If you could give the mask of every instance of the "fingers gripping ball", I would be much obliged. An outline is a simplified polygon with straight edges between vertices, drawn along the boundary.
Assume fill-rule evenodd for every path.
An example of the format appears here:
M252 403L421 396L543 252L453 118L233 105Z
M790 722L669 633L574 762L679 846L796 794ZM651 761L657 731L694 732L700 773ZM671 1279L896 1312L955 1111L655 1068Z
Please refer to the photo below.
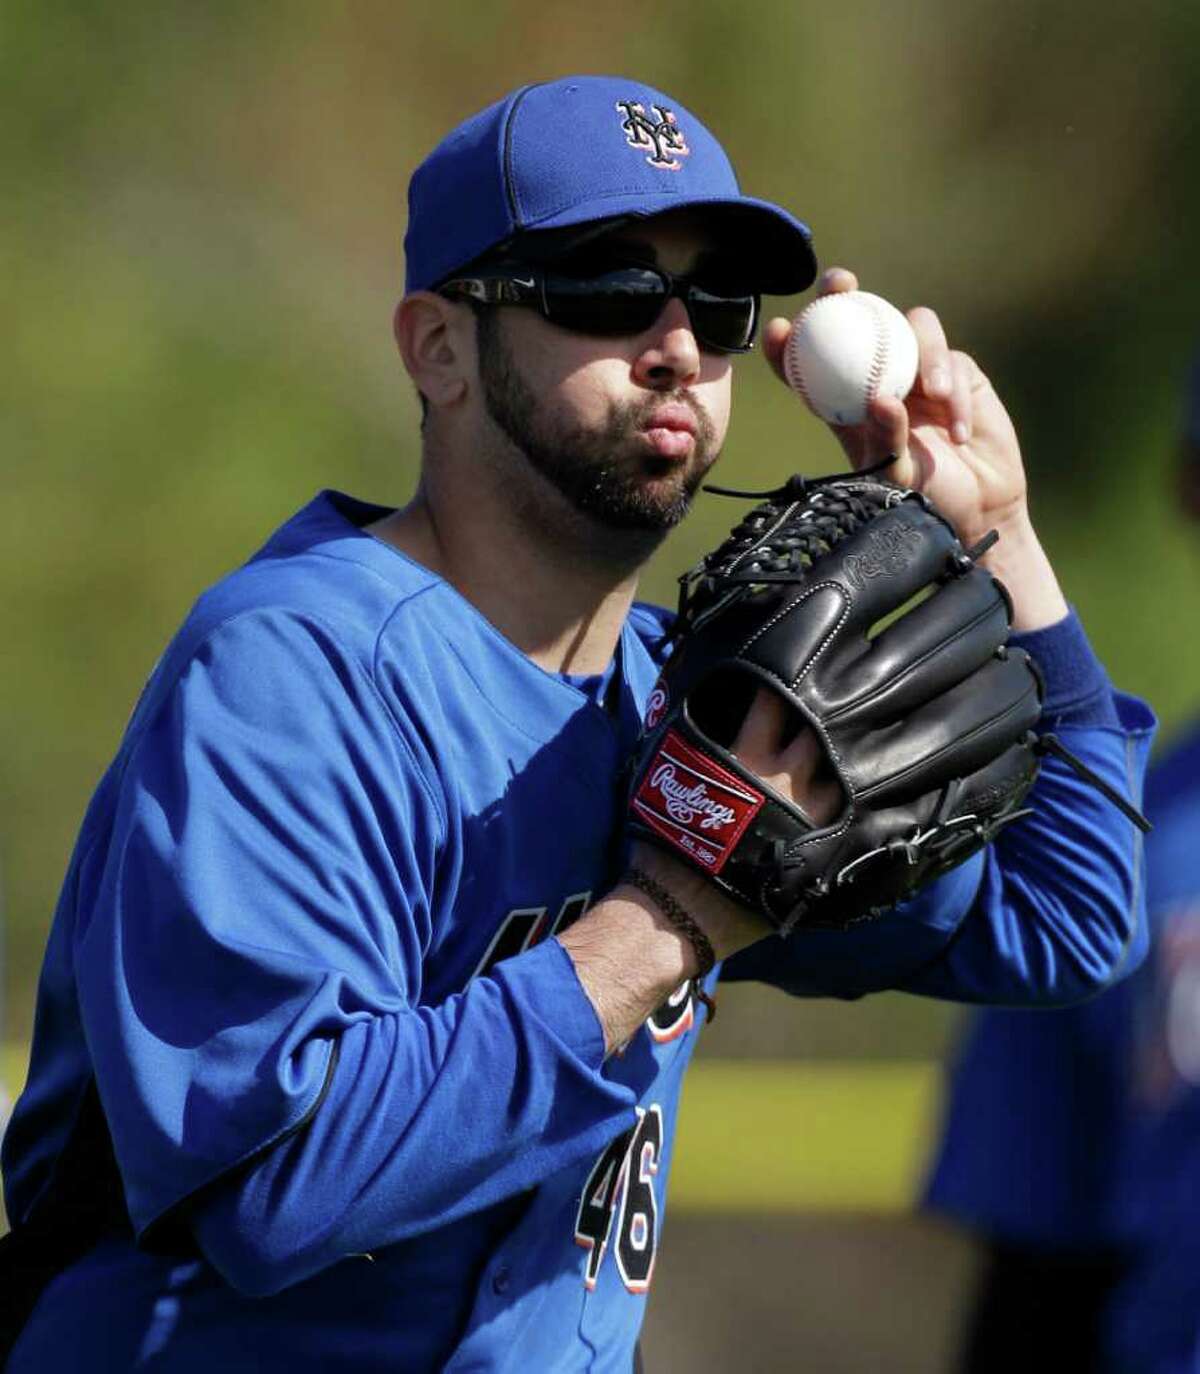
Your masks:
M871 293L856 290L825 295L810 303L796 318L783 356L784 377L818 416L835 425L860 424L866 417L868 403L878 396L905 397L914 385L918 364L918 343L907 318L886 300Z
M875 479L861 477L807 482L797 477L750 513L723 544L684 577L674 647L659 679L638 751L630 796L630 824L634 833L675 851L722 889L785 932L797 926L843 927L885 910L975 852L1013 818L1038 771L1032 729L1040 713L1041 682L1026 653L1006 646L1011 615L1007 595L922 495ZM841 790L842 806L828 823L817 823L731 751L740 716L763 684L783 699L797 721L812 729Z

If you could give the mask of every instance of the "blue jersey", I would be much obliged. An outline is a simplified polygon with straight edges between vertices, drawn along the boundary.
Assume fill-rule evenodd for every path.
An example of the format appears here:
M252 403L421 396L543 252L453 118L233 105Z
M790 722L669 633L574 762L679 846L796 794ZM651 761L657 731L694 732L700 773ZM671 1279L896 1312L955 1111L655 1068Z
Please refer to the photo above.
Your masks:
M1136 976L1079 1009L1047 1016L990 1011L980 1014L954 1068L944 1137L930 1179L927 1202L991 1238L1043 1248L1116 1249L1130 1257L1129 1269L1107 1306L1105 1343L1111 1370L1158 1374L1200 1371L1200 769L1200 728L1192 729L1149 774L1145 807L1155 826L1146 849L1152 955Z
M610 682L583 684L537 668L449 585L365 531L383 510L325 493L285 525L253 560L203 597L158 665L86 816L53 925L40 985L30 1078L3 1146L9 1216L19 1225L35 1211L92 1082L102 1102L131 1227L114 1229L49 1284L19 1342L8 1370L301 1370L629 1370L661 1237L680 1084L703 1018L685 987L607 1060L599 1021L555 932L580 915L623 869L623 773L657 670L664 614L636 605L623 629ZM725 976L763 978L797 992L855 996L885 986L972 1000L1071 1001L1101 987L1138 958L1143 937L1136 832L1106 801L1051 758L1033 794L1037 809L996 844L869 928L765 941L726 964ZM1060 731L1086 762L1128 795L1137 795L1150 723L1138 702L1110 702L1107 724ZM1084 644L1074 621L1045 641L1052 687L1054 644Z

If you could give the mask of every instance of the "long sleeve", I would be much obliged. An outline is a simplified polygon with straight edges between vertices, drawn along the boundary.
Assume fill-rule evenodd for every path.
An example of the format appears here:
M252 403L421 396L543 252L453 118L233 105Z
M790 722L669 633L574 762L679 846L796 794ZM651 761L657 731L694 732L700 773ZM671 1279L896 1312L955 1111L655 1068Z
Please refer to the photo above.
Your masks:
M352 1255L405 1241L425 1232L436 1247L457 1221L532 1187L585 1155L593 1155L632 1120L630 1092L595 1075L602 1054L590 1005L584 1006L573 966L558 942L551 940L498 968L441 1006L373 1017L349 1027L338 1039L339 1053L327 1096L306 1127L200 1197L191 1222L206 1256L233 1287L255 1296L272 1293Z
M192 1200L202 1247L231 1283L249 1293L271 1292L341 1259L433 1228L519 1192L603 1146L633 1120L633 1092L602 1077L603 1041L599 1023L564 951L553 939L473 980L464 991L425 1005L427 951L441 936L434 889L453 885L445 817L435 782L425 776L393 710L320 620L288 613L256 612L237 617L210 634L159 701L148 701L124 771L113 830L82 862L102 871L81 881L99 894L79 929L75 958L83 1019L134 1225L140 1233Z

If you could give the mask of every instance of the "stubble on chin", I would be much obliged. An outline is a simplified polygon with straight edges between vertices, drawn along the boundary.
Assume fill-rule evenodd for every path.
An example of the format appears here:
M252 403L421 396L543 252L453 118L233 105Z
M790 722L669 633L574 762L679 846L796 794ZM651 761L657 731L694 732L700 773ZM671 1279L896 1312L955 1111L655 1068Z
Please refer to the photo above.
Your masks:
M637 549L651 550L687 515L697 490L717 458L715 429L708 414L688 391L648 393L631 401L611 401L603 425L589 428L556 415L527 384L492 320L480 316L480 368L486 412L512 448L582 516L609 535L622 532ZM638 436L649 415L666 401L687 405L696 420L696 434L691 459L684 465L649 455ZM532 489L523 502L527 514L536 515L539 503Z

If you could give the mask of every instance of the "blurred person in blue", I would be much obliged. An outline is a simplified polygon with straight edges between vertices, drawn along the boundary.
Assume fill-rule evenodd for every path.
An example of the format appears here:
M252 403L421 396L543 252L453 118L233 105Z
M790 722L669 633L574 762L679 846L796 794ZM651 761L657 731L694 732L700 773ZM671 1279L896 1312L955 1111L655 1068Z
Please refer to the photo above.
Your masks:
M680 1089L716 978L758 979L799 994L855 997L884 987L975 1001L1064 1004L1098 991L1142 955L1140 839L1126 817L1055 757L1046 759L1025 819L909 902L857 929L778 937L674 856L626 840L623 778L661 661L667 612L634 600L638 575L718 458L729 421L733 360L755 342L760 293L799 293L817 276L808 228L786 210L743 194L723 148L695 115L664 93L628 79L582 76L523 87L455 128L412 176L397 344L424 408L420 487L399 511L325 491L284 524L248 563L202 596L158 665L86 814L51 932L39 989L30 1075L3 1146L11 1236L0 1244L0 1321L13 1345L8 1371L261 1371L630 1371L660 1242ZM867 422L838 436L859 464L899 453L894 472L938 502L969 546L998 529L987 563L1013 596L1015 637L1040 663L1059 736L1115 791L1137 798L1153 721L1144 705L1114 692L1065 600L1029 518L1020 448L1007 412L980 369L926 309L915 311L921 378L907 401L877 400ZM764 688L734 741L742 760L827 823L843 805L819 780L807 730L791 728ZM790 326L780 318L764 326L764 352L778 373ZM629 880L631 859L669 895L670 907ZM854 287L845 270L825 274L823 291Z
M1200 1369L1200 721L1182 731L1149 769L1144 806L1154 828L1146 843L1151 955L1136 975L1083 1006L1041 1015L990 1009L978 1013L952 1070L946 1122L927 1189L926 1206L968 1227L985 1245L982 1274L968 1319L959 1369L965 1374L1020 1369L1029 1374L1196 1374ZM1200 353L1189 373L1177 472L1180 506L1189 519L1200 522Z
M0 1045L3 1044L6 1029L5 1006L5 908L3 897L3 886L0 882ZM7 1091L5 1082L0 1077L0 1140L2 1140L11 1109L12 1103Z

